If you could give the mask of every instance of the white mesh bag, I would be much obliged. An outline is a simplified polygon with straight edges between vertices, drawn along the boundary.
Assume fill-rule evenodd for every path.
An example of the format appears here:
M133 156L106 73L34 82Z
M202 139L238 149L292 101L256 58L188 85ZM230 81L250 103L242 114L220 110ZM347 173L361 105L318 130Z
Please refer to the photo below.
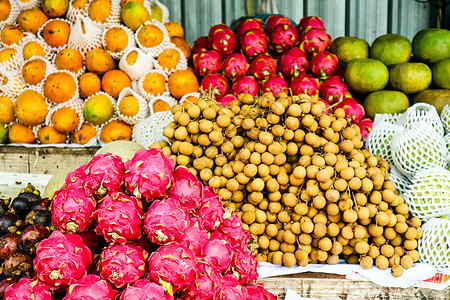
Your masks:
M160 56L164 54L168 50L172 49L176 51L180 54L180 58L175 68L168 69L160 65L158 59L155 60L155 69L157 69L165 72L170 75L172 73L178 70L183 70L187 69L187 60L185 56L182 51L174 46L169 46L160 53Z
M73 1L70 1L67 13L66 15L67 19L74 23L79 19L86 16L86 12L88 3L87 2L83 8L77 8L73 6Z
M17 2L21 10L22 11L28 9L35 8L39 8L41 3L41 0L17 0Z
M159 1L157 0L150 0L150 5L153 6L159 6L157 7L161 8L162 14L162 23L167 23L165 22L169 21L169 9Z
M44 58L51 61L54 55L54 53L52 49L44 40L37 37L33 35L34 36L29 36L25 37L23 42L21 43L21 47L19 48L20 54L22 60L26 60L26 57L24 57L25 48L27 47L28 43L37 43L42 47L44 54ZM27 59L31 59L31 56L30 58Z
M12 97L16 97L26 88L26 84L22 79L21 74L18 70L14 72L6 73L0 75L1 81L0 90L8 96Z
M393 136L404 131L406 129L399 125L395 124L385 121L377 121L372 128L366 140L366 145L372 155L379 155L390 164L392 165L393 161L391 149L391 143Z
M184 105L184 102L189 102L188 98L193 97L199 100L200 100L201 96L199 92L191 92L186 94L180 99L179 103L180 105Z
M154 105L159 101L162 101L166 103L171 107L179 102L174 98L169 95L161 95L163 96L159 96L153 97L151 98L148 104L150 111L151 114L155 113L154 109Z
M156 57L165 49L169 46L171 45L170 38L164 24L154 19L152 21L148 21L143 24L139 27L135 33L135 39L138 46L141 49L151 56ZM163 39L160 44L156 45L152 47L147 47L143 46L141 42L139 40L139 35L140 31L148 25L152 25L155 26L161 30L163 34Z
M439 115L436 110L435 106L425 103L417 103L407 109L405 113L400 116L397 122L397 124L404 126L406 128L412 128L413 125L420 121L424 121L430 124L442 137L444 134L444 129Z
M148 72L153 69L154 61L151 57L146 54L145 52L138 48L130 48L123 54L119 62L119 68L127 74L133 81L137 81ZM137 55L136 61L131 65L127 62L127 58L129 54L134 51L136 51Z
M8 72L17 71L19 70L23 62L23 61L20 49L15 49L11 47L7 48L4 49L10 49L16 52L15 53L14 55L13 55L8 59L6 61L0 62L0 73Z
M146 100L136 92L132 89L128 87L125 87L120 93L118 100L116 104L116 109L119 119L130 125L132 125L136 124L148 115L149 111L148 104ZM135 96L138 101L139 106L139 110L136 115L132 116L133 117L123 115L119 109L121 103L123 99L128 96Z
M372 125L376 126L377 123L383 121L393 124L396 124L401 115L401 114L398 113L394 114L390 114L386 113L384 114L376 114L374 118L374 124Z
M69 25L69 27L72 27L72 23L69 21L65 19L57 18L52 18L54 19L50 19L43 24L38 31L37 35L39 39L40 39L45 42L43 32L46 25L56 20L62 21L63 22ZM67 44L64 45L60 47L53 47L49 45L46 43L50 50L56 53L63 49L67 47ZM69 35L70 37L70 34Z
M20 13L21 10L19 4L16 0L10 0L11 7L10 12L8 16L5 20L1 21L0 22L0 28L1 28L6 25L12 25L16 23L17 22L17 18Z
M167 139L163 134L164 129L169 123L173 121L173 115L170 111L160 112L155 113L144 119L133 127L133 140L144 147L148 149L152 143L156 142L167 141Z
M392 156L395 165L405 176L413 176L417 171L427 169L433 167L445 167L446 163L447 151L444 139L441 135L438 134L430 124L424 121L420 121L412 125L411 129L407 129L400 133L394 135L391 142Z
M417 172L415 176L411 180L411 184L408 189L404 194L405 202L408 206L412 214L424 220L434 217L450 215L450 171L443 168L431 168L429 169Z
M430 264L438 268L450 268L450 219L447 215L446 217L434 218L431 219L421 226L423 230L423 235L418 242L418 250L420 254L420 261Z
M152 97L165 95L170 95L168 85L168 76L165 72L158 70L154 69L147 72L140 78L137 84L137 87L139 92L143 97L149 101L153 98ZM144 82L147 77L147 75L151 74L155 74L153 73L159 74L164 77L165 83L165 90L163 93L159 93L156 95L154 95L150 93L144 89Z
M397 190L399 191L400 195L403 195L408 189L411 184L411 181L405 176L400 172L394 164L390 164L389 175L389 180L393 182L394 182L395 185Z
M102 35L102 45L105 50L115 59L119 60L126 51L132 48L135 48L136 45L133 31L129 28L125 26L119 24L115 24L105 29ZM119 28L123 29L126 33L128 38L128 41L126 46L123 51L117 52L112 52L106 49L106 42L105 37L108 31L113 29L115 28Z
M105 21L103 23L95 21L90 18L88 10L90 10L89 9L90 4L94 1L92 0L86 5L86 17L88 17L97 27L105 29L105 28L118 24L120 24L121 20L121 12L120 1L116 0L110 0L111 6L111 11L110 11L108 16Z
M67 107L72 109L76 112L79 117L79 121L76 130L80 129L80 128L84 121L84 117L83 112L84 101L80 99L74 99L59 104L52 107L46 117L45 124L53 126L52 122L52 118L54 113L60 109L64 107Z
M444 127L446 133L450 133L450 105L446 104L448 105L445 105L441 112L441 115L440 115L442 123Z
M450 165L450 132L448 133L444 136L444 140L447 148L447 161Z
M84 57L91 49L101 48L102 44L102 37L103 29L97 27L89 18L83 17L77 20L72 27L68 43L69 48L77 49Z

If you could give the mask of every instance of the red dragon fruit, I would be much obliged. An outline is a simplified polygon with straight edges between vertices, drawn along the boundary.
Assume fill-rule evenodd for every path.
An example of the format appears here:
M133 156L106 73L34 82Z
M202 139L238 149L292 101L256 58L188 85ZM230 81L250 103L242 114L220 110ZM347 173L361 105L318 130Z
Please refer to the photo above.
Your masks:
M265 289L262 283L258 283L254 284L248 284L244 286L248 293L249 297L249 299L256 300L277 300L276 296L269 292Z
M202 270L197 278L193 281L189 285L184 293L183 292L184 299L191 300L203 300L216 299L220 293L222 286L222 277L220 273L214 268L207 264L203 264Z
M231 89L231 91L235 96L239 96L240 93L251 94L255 98L258 94L260 90L260 86L256 79L252 76L244 76L242 77L236 78L233 82Z
M222 281L222 289L220 294L218 298L216 299L221 300L242 300L253 299L251 298L250 298L246 289L243 285L240 284L236 276L232 274L227 274L223 276Z
M66 295L62 300L77 300L81 299L86 300L114 300L118 292L112 289L110 285L106 280L102 279L97 275L92 274L88 274L77 280L74 280L68 289Z
M245 76L247 73L249 68L249 64L246 57L243 54L239 53L234 53L225 58L222 65L223 70L223 74L227 76L228 78L232 80L236 78L237 77Z
M319 88L319 97L327 101L331 104L342 100L348 92L347 85L343 82L343 78L338 76L331 76L320 83Z
M277 53L281 53L294 47L299 41L299 36L296 28L291 24L278 24L271 32L269 36L270 43L269 44L269 48Z
M284 80L282 76L277 75L272 77L271 77L264 81L263 80L262 87L262 92L264 93L269 92L273 94L273 95L277 95L280 92L288 92L289 87L288 83Z
M165 291L163 287L147 279L139 279L132 285L127 287L122 293L120 299L121 300L170 300L175 299L170 295L165 293Z
M228 25L221 23L223 24L216 24L211 26L208 35L208 40L212 39L217 32L224 31L231 31L230 27Z
M197 53L201 52L205 50L206 52L208 45L208 36L204 36L200 37L195 41L193 46L192 49L192 56Z
M363 139L367 138L373 126L373 121L369 118L365 118L358 123L358 127L360 128L361 135Z
M178 167L173 171L174 182L171 188L167 192L168 197L178 200L181 205L190 211L196 210L199 205L200 205L202 197L203 184L198 180L196 176L192 174L189 170L183 167Z
M106 242L103 237L96 234L94 228L95 228L95 224L91 224L90 228L87 230L80 233L78 234L80 235L82 239L84 244L88 247L93 254L96 253L100 253L102 248L106 245Z
M102 202L94 214L97 224L95 231L98 235L102 235L107 242L120 243L125 243L132 240L139 239L141 236L141 230L143 215L144 215L141 201L133 196L129 196L121 192L115 192L103 198Z
M299 23L297 27L299 33L303 33L305 31L313 28L316 29L324 30L325 32L325 27L324 23L320 17L314 16L308 16L300 19Z
M182 207L178 201L172 198L167 198L163 200L155 200L150 207L145 215L144 224L144 230L147 234L150 241L157 244L163 245L174 241L180 238L184 233L188 227L189 223L189 214L186 208Z
M125 164L125 170L124 179L127 192L131 193L138 198L144 198L151 201L156 198L165 197L167 189L173 184L173 172L175 164L173 160L165 155L161 149L152 148L148 150L144 149L137 151L132 159L128 160Z
M77 187L59 189L52 197L52 206L51 210L52 218L52 224L63 232L66 233L79 233L87 230L93 219L92 215L96 207L96 203L94 199L86 195L86 189L81 186Z
M183 246L190 249L198 256L202 256L202 245L207 243L209 238L208 233L200 224L199 220L196 218L191 218L190 223L184 234L176 241Z
M363 106L357 102L354 98L349 97L343 98L341 102L335 107L338 108L343 108L346 114L346 118L350 118L352 124L357 124L361 121L365 114L365 111Z
M300 40L301 42L301 49L305 51L306 53L311 55L315 53L319 53L325 51L331 44L331 36L324 31L324 30L312 28L302 33Z
M292 25L292 23L290 19L286 16L280 15L272 15L267 18L265 26L265 30L268 35L279 25L282 24L288 25Z
M252 253L248 248L237 248L233 250L233 258L231 266L231 272L238 277L240 283L243 284L252 282L258 278L258 274L257 269L259 266L259 264L255 257Z
M200 206L195 213L198 216L202 226L207 230L213 230L221 225L224 219L225 215L225 211L222 205L220 196L215 195L208 197L204 197Z
M212 89L214 94L216 98L219 98L227 94L230 88L227 78L223 75L218 73L214 74L211 74L204 77L201 82L201 87L205 90L207 90Z
M237 42L236 35L228 28L226 29L216 29L212 35L210 33L208 43L208 48L215 50L219 53L222 58L234 52Z
M298 48L293 48L285 52L284 52L280 58L279 65L279 72L281 72L284 77L289 78L294 78L298 77L306 72L309 68L309 62L306 53Z
M119 289L140 279L146 273L146 261L148 257L148 253L140 247L132 243L125 244L116 244L107 248L101 253L98 268L101 277Z
M221 273L225 273L230 269L232 260L232 249L231 245L228 241L220 239L210 239L207 243L203 245L202 250L203 256L204 254L203 260L209 263Z
M254 59L251 64L249 69L251 74L258 80L262 81L263 80L274 76L277 70L277 61L268 54L264 53L260 54L256 57Z
M215 230L210 232L210 239L216 238L225 240L229 242L232 248L245 248L249 243L252 239L251 235L248 231L243 229L243 224L239 216L235 212L231 212L230 216L224 219L220 226Z
M205 52L199 52L193 55L193 64L195 73L200 76L205 76L209 74L213 74L218 72L221 67L221 63L220 56L218 52L214 50L209 50Z
M223 106L228 106L232 101L237 100L237 97L235 95L231 94L228 94L216 100Z
M171 284L174 292L177 291L182 291L186 289L192 281L196 279L198 275L196 268L197 259L193 251L187 248L186 248L175 242L160 247L154 252L150 256L148 260L149 270L148 278L153 281L158 283L165 282Z
M51 289L56 289L60 287L67 287L74 280L83 277L87 272L92 261L92 255L90 250L84 245L81 237L76 234L65 234L60 231L55 231L46 239L41 241L36 248L36 257L33 262L35 271L37 272L38 279L51 286Z
M263 30L264 28L263 24L261 19L254 18L251 18L240 21L237 25L236 30L237 35L240 36L241 36L246 32L252 29L258 28Z
M3 300L25 300L29 299L44 300L51 300L53 299L52 295L49 290L49 286L44 283L37 280L33 280L25 277L23 277L16 283L6 288Z
M75 188L80 186L83 185L84 181L85 181L87 164L83 164L73 171L69 172L66 177L65 180L65 187L68 188Z
M312 57L310 66L311 72L315 75L319 77L326 77L334 74L338 68L338 60L337 56L329 52L325 51L316 54Z
M248 31L243 34L240 40L241 51L247 58L252 59L262 53L267 53L269 40L265 33L262 29L255 28Z
M309 96L316 95L317 95L319 87L319 85L318 80L310 76L303 74L298 77L292 79L290 87L292 91L293 95L306 94L311 95Z

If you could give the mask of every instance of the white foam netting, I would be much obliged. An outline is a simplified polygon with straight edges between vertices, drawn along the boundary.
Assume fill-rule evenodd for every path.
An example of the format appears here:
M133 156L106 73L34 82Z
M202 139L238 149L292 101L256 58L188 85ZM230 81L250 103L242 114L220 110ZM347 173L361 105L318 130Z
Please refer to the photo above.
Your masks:
M140 95L135 91L129 87L125 87L120 93L118 100L116 104L116 109L119 119L130 125L132 125L136 124L144 118L149 114L149 109L147 101ZM134 96L138 100L139 108L139 109L136 115L132 116L133 117L123 115L119 109L122 100L128 96Z
M163 95L159 96L151 97L148 104L150 111L151 114L155 113L154 108L155 103L158 101L162 101L166 102L171 108L172 106L178 103L177 99L176 99L169 95Z
M22 79L20 71L16 71L12 72L6 72L2 74L0 74L0 80L1 84L0 87L0 91L1 91L8 96L12 97L16 97L26 88L26 84Z
M103 30L95 25L89 18L85 17L80 17L74 24L71 29L71 32L69 38L68 45L70 48L77 49L84 57L91 49L101 48L102 44L102 36Z
M145 52L138 48L130 48L123 54L119 62L119 68L127 74L133 81L137 81L149 71L153 69L154 61L152 57L148 56ZM138 52L137 53L137 59L133 65L128 64L126 60L129 54L134 51Z
M450 168L450 132L448 133L444 136L444 141L447 148L447 162Z
M102 35L102 44L104 49L115 59L119 60L123 55L126 51L132 48L135 48L136 44L133 31L129 28L125 26L119 24L115 24L105 29ZM126 47L122 51L118 52L112 52L108 50L107 51L105 37L108 31L115 28L120 28L122 29L126 32L128 39Z
M444 134L444 129L439 115L436 110L435 106L425 103L417 103L407 109L398 119L397 124L404 126L406 128L410 128L419 121L423 121L429 123L442 137Z
M398 120L402 114L397 113L395 114L390 114L387 113L383 114L376 114L374 118L374 124L372 125L376 126L377 123L382 121L387 122L392 124L396 124Z
M186 100L190 97L194 97L198 99L199 101L201 97L201 96L199 92L191 92L186 94L180 99L179 104L182 105L183 105L185 101L189 101L190 100Z
M42 89L44 81L48 76L50 74L56 71L54 64L53 64L48 60L40 56L34 56L29 59L30 60L25 61L22 67L22 71L23 70L23 66L28 62L35 60L40 60L44 62L46 66L46 71L43 79L38 84L34 85L35 86L42 92ZM29 86L33 86L33 85L28 83L25 83ZM23 76L23 74L21 71L21 76Z
M15 49L19 49L24 40L26 40L27 37L36 37L35 35L29 32L22 32L24 36L16 43L10 44L9 45L0 40L0 47L11 48ZM18 24L16 23L12 24L9 24L1 27L0 32L2 32L5 28L7 26L17 26L18 28Z
M166 72L169 75L174 72L178 70L183 70L187 69L188 63L187 65L187 60L184 54L181 50L174 46L170 46L163 50L155 61L155 68L162 71ZM165 54L166 50L167 51L171 49L172 49L176 51L180 54L180 56L179 60L175 68L168 69L170 68L165 68L161 66L158 60L160 56Z
M44 54L44 56L41 56L49 60L52 60L54 53L51 48L44 40L37 37L33 35L34 36L28 36L24 38L20 48L19 47L20 55L20 56L22 60L26 60L30 59L31 57L27 59L24 57L24 53L26 46L27 48L28 43L32 43L36 42L37 43L42 47Z
M400 172L394 164L390 164L389 176L389 180L395 183L396 188L402 196L405 192L406 192L411 184L411 181L404 175Z
M448 104L444 106L441 112L440 118L443 125L446 133L450 133L450 104L449 106Z
M46 85L46 82L51 74L52 75L59 73L63 73L67 74L71 76L75 85L75 89L74 93L71 98L63 102L65 102L77 99L79 96L79 89L78 80L77 76L73 73L67 70L58 70L56 71L55 71L47 73L45 77L42 81L42 86L37 86L37 88L42 89L44 95L48 98L44 91L43 91ZM57 105L60 103L58 102L53 103ZM49 100L53 102L50 98ZM58 83L57 86L59 86Z
M395 165L405 176L412 176L418 171L434 167L445 167L446 164L447 150L443 136L439 135L430 124L424 121L418 121L417 123L413 124L409 130L407 129L400 133L394 135L391 142L392 156Z
M83 112L84 101L80 99L74 99L67 101L54 106L50 108L49 112L46 117L45 124L53 126L52 122L52 118L54 113L60 109L64 107L67 107L72 109L76 112L79 117L79 121L76 130L80 129L80 128L84 121L84 117Z
M39 8L41 5L41 0L29 0L27 1L17 0L17 2L19 6L22 11L28 9L35 8Z
M156 57L163 51L168 47L172 45L171 41L170 43L170 38L166 29L163 23L160 22L155 19L151 20L153 21L147 21L139 27L135 33L135 39L137 44L139 48L146 52L149 56ZM139 40L139 34L140 32L144 27L151 25L155 26L161 30L163 34L163 39L160 44L151 47L147 47L143 46L141 42Z
M420 254L420 261L427 263L439 268L450 268L450 218L448 217L432 218L420 227L423 229L423 236L418 241L418 250Z
M168 75L164 72L163 71L154 69L147 72L142 76L141 77L137 83L137 87L139 92L146 100L151 101L152 97L159 96L168 96L170 95L168 85ZM155 95L144 89L144 81L146 80L147 76L150 76L150 74L158 74L164 77L165 83L165 90L163 93L159 93Z
M14 0L10 0L11 7L10 12L8 16L9 17L2 21L0 21L0 28L6 25L11 25L15 24L19 15L21 10L18 2Z
M393 136L404 131L405 129L404 127L399 125L388 122L383 120L384 121L377 121L372 128L366 140L366 145L372 155L379 155L390 164L392 165L393 161L391 147L391 143Z
M163 134L164 129L169 123L173 121L173 115L170 111L160 112L155 113L144 119L133 127L133 141L134 141L148 149L153 142L160 142L166 140L167 142L167 138Z
M169 9L159 1L157 0L150 0L150 6L157 6L161 8L162 14L162 23L169 21Z
M120 24L121 20L121 12L120 1L118 0L110 0L111 6L111 11L110 11L108 16L105 21L103 23L92 20L89 15L89 8L90 4L95 0L91 0L86 6L86 17L90 19L97 27L105 29L106 28L113 25Z
M70 1L67 13L66 15L67 19L74 23L79 19L86 16L86 11L88 4L87 2L84 7L81 9L73 7L73 1Z
M68 43L65 44L59 47L53 47L49 45L48 44L45 40L44 37L43 32L45 28L45 26L54 21L57 20L61 21L69 25L70 29L72 27L72 23L68 20L59 18L52 18L54 19L50 19L43 24L39 29L37 35L38 38L45 42L51 51L55 52L56 53L65 48L68 46ZM70 37L70 32L69 35Z
M22 56L20 53L20 49L15 49L11 47L9 47L0 50L11 49L12 49L16 52L9 59L3 62L0 62L0 73L16 71L19 70L23 62Z
M415 176L411 180L411 184L404 194L405 202L408 206L412 214L424 220L434 217L450 215L450 171L444 168L431 168L417 172Z

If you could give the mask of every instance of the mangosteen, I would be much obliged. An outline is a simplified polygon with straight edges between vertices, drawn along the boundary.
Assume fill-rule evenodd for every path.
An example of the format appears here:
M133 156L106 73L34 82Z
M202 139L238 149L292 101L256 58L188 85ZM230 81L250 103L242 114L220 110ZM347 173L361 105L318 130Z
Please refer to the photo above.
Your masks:
M41 201L40 191L34 187L31 183L28 183L27 187L21 189L20 193L19 193L18 197L22 197L27 199L30 203L35 202Z
M22 251L31 255L35 255L35 248L37 244L42 240L47 238L50 234L49 230L45 227L41 225L33 225L26 228L21 234L18 242L19 246Z
M33 210L26 216L25 220L26 224L31 225L36 225L49 226L51 222L51 215L50 211L40 210Z
M17 197L13 199L10 205L10 208L17 214L20 219L24 219L31 209L30 208L30 203L28 199L20 196L17 196Z
M0 235L2 236L8 233L15 232L16 232L23 223L16 214L10 213L5 213L1 215L0 216Z
M0 300L3 300L4 298L6 288L7 288L12 285L18 282L19 280L19 278L15 277L10 277L12 278L7 278L3 279L0 283Z
M43 200L39 201L30 203L30 211L35 210L41 210L48 211L50 205L48 200Z
M20 251L19 246L19 241L20 235L16 233L8 233L0 238L0 260L4 260L10 255L13 253Z
M30 277L31 273L33 270L33 261L30 255L18 252L16 252L7 257L3 263L3 273L5 277Z

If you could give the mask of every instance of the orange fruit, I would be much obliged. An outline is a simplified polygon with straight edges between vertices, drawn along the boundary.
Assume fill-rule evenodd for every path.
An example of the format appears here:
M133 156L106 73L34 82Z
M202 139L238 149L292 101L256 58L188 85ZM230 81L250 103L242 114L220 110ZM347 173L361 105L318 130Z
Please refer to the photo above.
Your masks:
M7 61L13 58L17 53L18 52L14 49L10 48L6 48L0 51L0 63L2 63Z
M116 67L114 60L108 52L103 49L97 48L92 50L87 53L85 59L85 63L87 70L96 74L101 75L107 72L107 71L115 69Z
M46 52L42 44L37 41L32 40L34 41L25 42L27 43L23 46L22 56L23 55L24 60L27 60L34 56L46 57Z
M86 99L92 95L100 91L101 91L101 80L97 75L93 73L87 72L80 76L79 81L80 96L84 99Z
M174 21L169 21L165 23L164 24L164 25L168 33L169 37L177 37L184 38L184 30L182 26L178 23Z
M136 115L139 111L140 106L139 104L139 100L134 96L126 96L119 102L118 109L119 113L127 117L132 117Z
M114 98L118 98L120 93L124 87L131 87L131 81L128 75L124 72L120 70L110 70L103 75L102 82L102 88L103 90Z
M83 123L80 128L80 129L74 131L69 134L69 137L72 143L79 144L83 145L87 143L93 138L97 135L97 131L92 125L85 123Z
M21 29L26 32L30 32L36 35L38 31L42 26L45 22L49 20L48 16L41 10L37 8L31 8L29 9L24 10L19 14L18 19L18 23Z
M84 66L83 57L81 53L78 50L69 48L65 48L65 49L60 50L55 57L54 63L57 69L60 70L67 70L75 74L79 72L83 67Z
M88 122L94 125L100 125L106 122L112 118L114 114L114 109L115 111L114 105L108 96L103 94L99 94L91 97L85 102L83 110L83 114L87 122Z
M69 4L69 0L42 0L41 3L42 8L45 14L52 18L54 18L63 17L66 13L68 9Z
M132 127L124 122L120 120L114 120L104 125L100 133L100 138L103 142L108 143L113 141L122 140L130 141L132 136Z
M193 92L198 92L199 86L197 79L192 69L190 68L184 70L178 70L171 74L168 81L169 90L172 95L177 99L181 99L185 94Z
M30 127L23 125L19 123L14 123L10 128L8 136L11 143L30 144L34 144L36 141L36 137L33 131Z
M126 59L127 64L131 66L135 63L138 57L138 52L134 50L132 51L131 52L127 54Z
M188 61L191 56L191 51L190 46L188 42L182 38L174 36L176 37L170 37L171 42L175 45L176 48L180 49L185 56Z
M78 126L80 121L80 117L77 113L75 109L68 106L64 106L54 112L52 116L52 123L55 129L63 133L68 133L75 130Z
M22 77L24 81L28 84L32 85L36 85L40 83L45 78L46 72L46 66L47 68L45 61L44 61L40 59L34 59L27 61L22 67Z
M3 21L7 20L10 14L11 10L11 4L9 0L0 0L0 22Z
M110 15L112 6L111 0L94 0L89 3L88 10L88 15L93 21L101 23L105 23Z
M165 92L166 92L166 79L162 74L156 73L149 73L145 75L142 85L143 83L143 89L149 94L155 96L159 95Z
M35 126L41 124L45 121L46 116L48 112L48 105L43 95L38 92L33 90L27 89L22 92L17 98L14 104L14 111L16 116L20 123L27 126Z
M61 103L69 100L73 98L77 91L77 86L74 77L68 73L64 72L54 72L47 77L44 83L43 90L45 96L55 103Z
M151 20L150 14L146 7L140 2L131 1L123 5L121 11L121 15L123 23L132 30L135 31L143 24L147 21Z
M119 27L112 27L106 31L104 38L105 42L105 46L104 46L107 51L114 53L119 53L125 49L128 45L128 37L127 33L123 28Z
M7 25L2 29L1 34L1 41L6 45L18 44L24 37L25 36L18 26L14 25Z
M164 34L162 30L156 26L155 25L147 24L148 25L143 25L139 31L137 38L141 45L146 48L151 48L158 45L162 42L164 38Z
M65 143L67 139L67 135L64 133L60 132L57 130L52 126L44 126L39 128L38 133L38 137L39 141L43 144L56 144Z
M153 104L152 106L153 112L169 111L171 110L171 106L166 102L162 100L156 100Z
M182 105L184 107L185 107L189 104L199 103L199 99L198 98L193 96L188 96L190 97L186 97Z
M158 57L157 59L158 63L163 69L167 69L169 71L175 70L179 61L180 61L181 56L180 52L176 49L171 48L173 49L167 49L162 52Z
M126 5L127 3L132 2L137 2L141 4L144 4L144 0L121 0L120 5L122 7Z
M89 0L74 0L69 4L73 7L72 8L79 10L84 10L86 4L89 3Z
M14 106L12 99L10 97L6 96L0 96L0 123L6 124L15 121Z
M54 48L58 48L63 46L67 44L71 30L70 26L68 23L61 20L56 19L52 20L45 25L43 29L43 37L47 44Z

